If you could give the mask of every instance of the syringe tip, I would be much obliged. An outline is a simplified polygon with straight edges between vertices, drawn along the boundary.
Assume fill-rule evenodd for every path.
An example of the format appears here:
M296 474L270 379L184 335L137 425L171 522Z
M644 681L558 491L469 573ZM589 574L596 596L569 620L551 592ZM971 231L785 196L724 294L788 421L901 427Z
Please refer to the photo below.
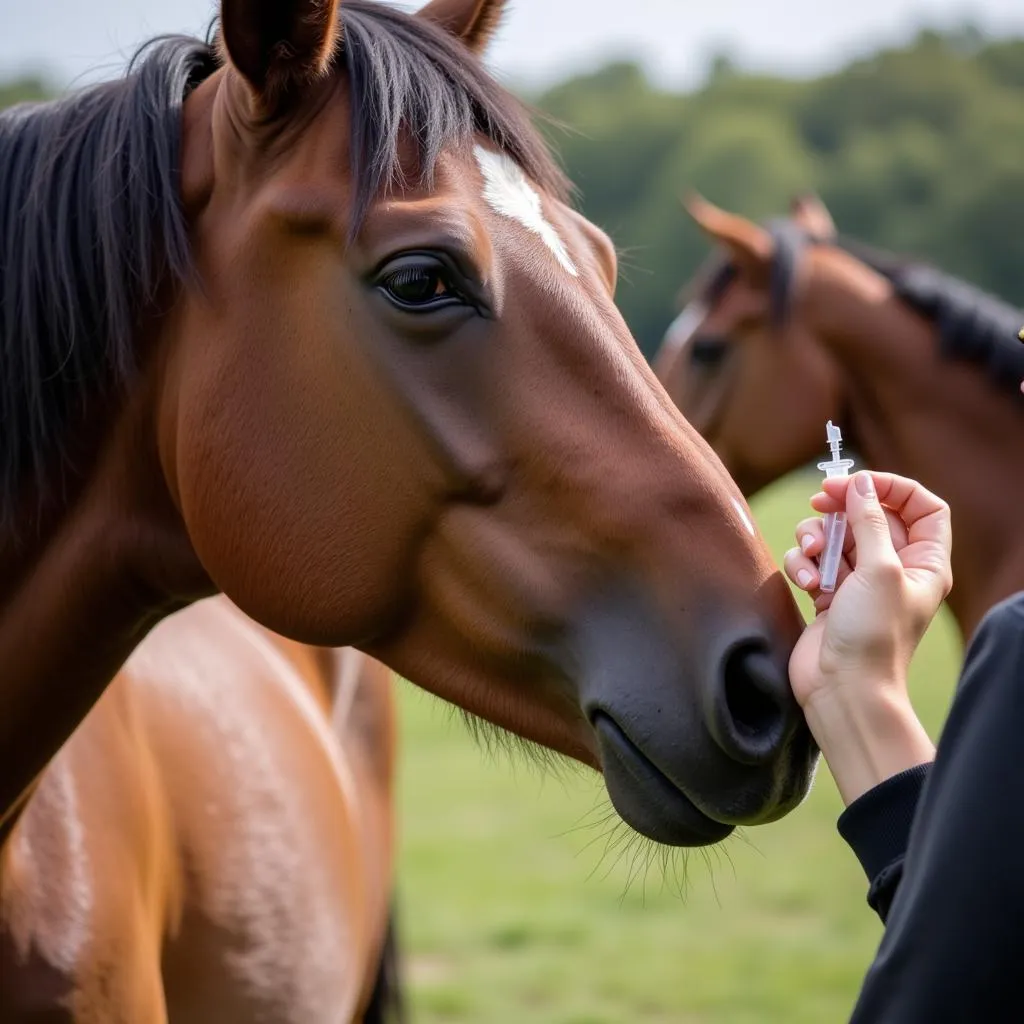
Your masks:
M833 424L830 419L827 423L827 441L830 445L835 442L841 442L842 438L840 429Z

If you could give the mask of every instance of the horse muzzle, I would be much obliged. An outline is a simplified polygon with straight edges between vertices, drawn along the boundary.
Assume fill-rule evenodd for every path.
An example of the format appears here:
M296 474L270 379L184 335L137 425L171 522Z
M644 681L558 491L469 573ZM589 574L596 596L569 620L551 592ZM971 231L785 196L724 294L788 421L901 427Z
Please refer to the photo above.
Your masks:
M618 593L589 606L576 631L574 648L581 708L595 733L609 796L621 817L641 834L670 846L701 846L724 839L736 825L760 824L783 816L805 797L818 752L790 688L786 668L790 648L757 615L714 612L715 601L704 602L691 636L679 638L634 595Z

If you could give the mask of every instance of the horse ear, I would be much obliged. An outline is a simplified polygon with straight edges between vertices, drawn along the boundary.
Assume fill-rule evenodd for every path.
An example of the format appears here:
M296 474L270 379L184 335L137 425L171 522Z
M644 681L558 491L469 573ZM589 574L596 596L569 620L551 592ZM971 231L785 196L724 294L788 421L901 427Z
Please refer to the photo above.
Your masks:
M770 265L774 255L774 243L768 231L744 217L724 211L694 192L683 198L683 205L698 226L712 239L728 249L739 268L757 275L766 271Z
M822 240L834 239L838 233L832 217L820 197L812 193L806 193L795 197L791 204L790 211L792 219L803 228L814 238Z
M506 0L432 0L418 11L417 15L435 23L459 39L478 56L482 55L500 24L506 5Z
M285 93L303 86L328 72L340 31L337 14L338 0L221 0L221 33L222 45L230 62L246 79L265 105L271 106Z

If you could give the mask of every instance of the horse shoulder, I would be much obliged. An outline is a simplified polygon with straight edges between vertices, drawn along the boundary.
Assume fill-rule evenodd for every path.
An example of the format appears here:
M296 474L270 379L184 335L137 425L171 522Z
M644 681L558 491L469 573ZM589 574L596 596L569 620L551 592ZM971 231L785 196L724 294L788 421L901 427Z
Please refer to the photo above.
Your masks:
M329 700L308 649L289 644L250 621L223 597L199 602L159 624L127 663L171 810L175 842L186 878L179 918L164 943L164 975L171 1015L195 1022L268 1018L309 1022L345 1019L341 1008L354 1008L376 963L374 937L386 917L368 883L374 875L359 776L332 728ZM390 878L380 881L390 893Z
M40 1012L54 1013L53 1020L161 1021L166 1019L159 965L162 922L181 880L170 843L170 822L157 767L150 755L127 681L119 676L43 773L0 854L0 1019L16 1024Z

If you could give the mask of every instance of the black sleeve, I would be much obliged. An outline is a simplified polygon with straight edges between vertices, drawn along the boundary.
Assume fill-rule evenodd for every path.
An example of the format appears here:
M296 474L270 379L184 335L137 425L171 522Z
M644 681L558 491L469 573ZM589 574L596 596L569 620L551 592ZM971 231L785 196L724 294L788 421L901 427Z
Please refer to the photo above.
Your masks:
M901 880L892 900L884 936L864 982L852 1019L854 1024L1024 1021L1019 981L1024 915L1024 597L1023 593L996 607L986 616L973 639L933 764L927 773L910 829ZM896 849L879 842L883 860Z
M910 830L930 764L922 764L892 777L854 801L839 818L838 829L858 858L869 880L868 903L885 922L902 876Z

